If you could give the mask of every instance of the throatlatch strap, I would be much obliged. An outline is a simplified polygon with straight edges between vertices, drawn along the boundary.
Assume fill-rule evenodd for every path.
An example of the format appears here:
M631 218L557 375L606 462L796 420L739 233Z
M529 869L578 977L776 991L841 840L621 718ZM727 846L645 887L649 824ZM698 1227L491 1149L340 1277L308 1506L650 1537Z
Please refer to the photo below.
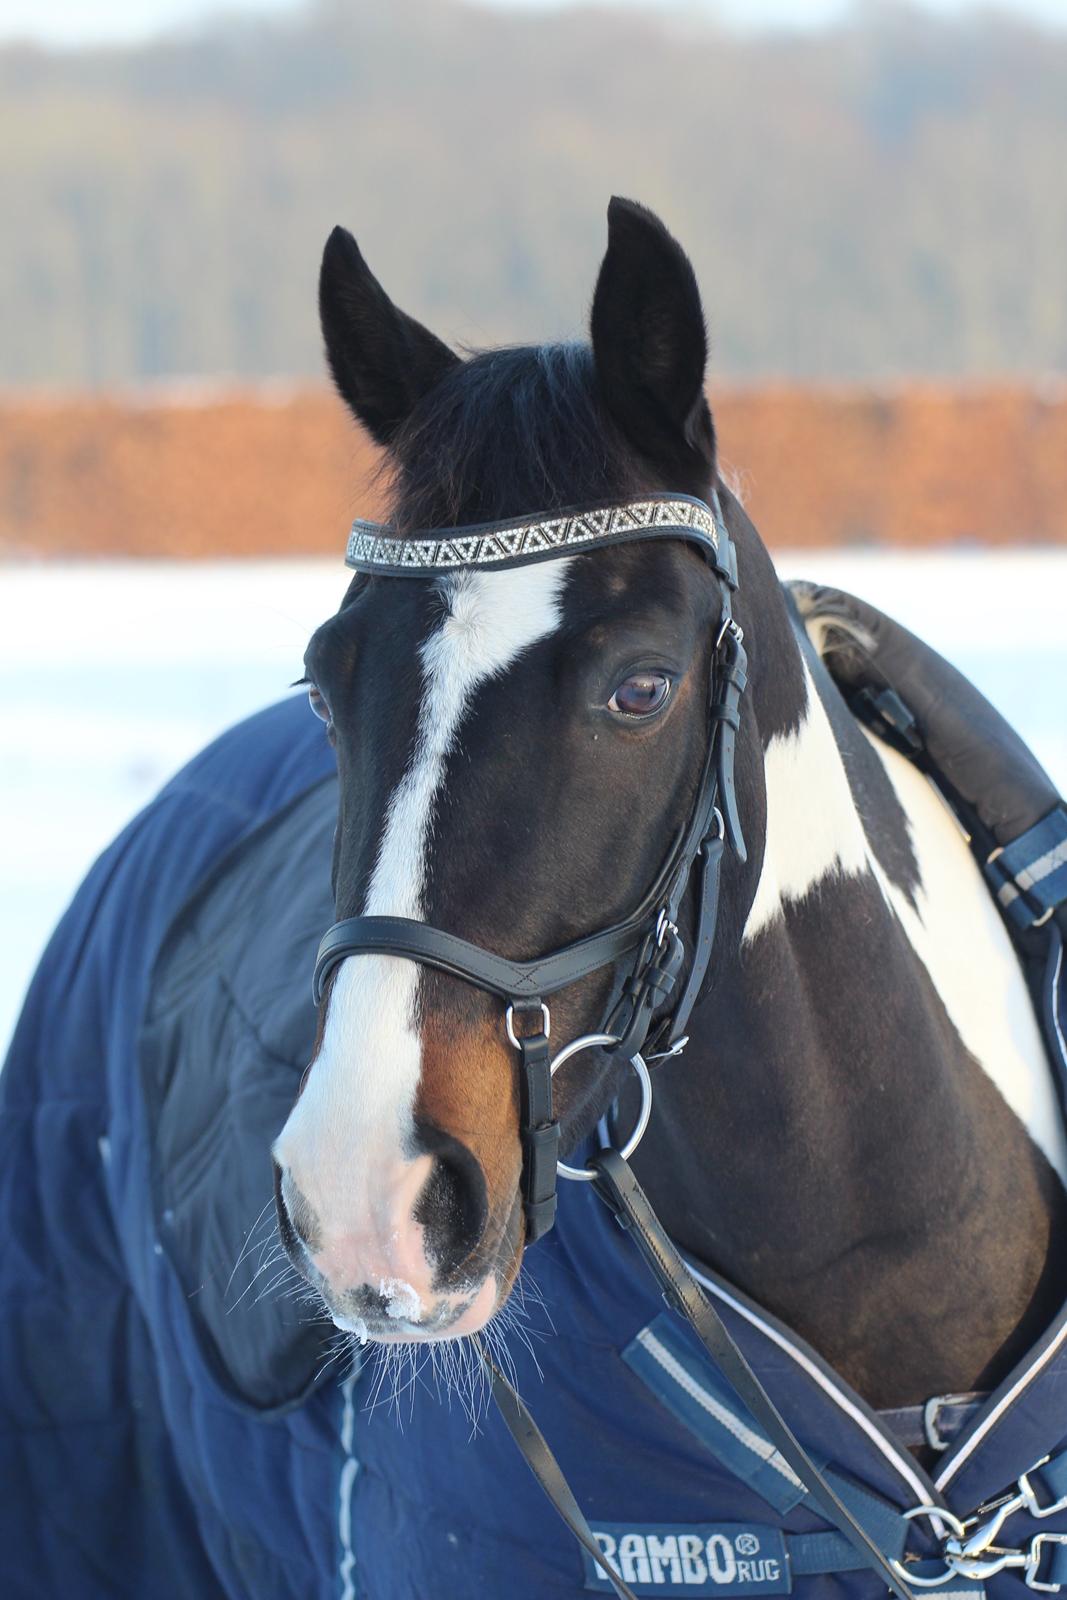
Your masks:
M734 759L736 735L739 725L741 697L747 685L747 657L738 628L727 618L719 650L720 661L718 691L711 715L718 725L716 758L717 796L724 820L727 837L742 863L748 859L736 801L734 771Z
M725 839L713 837L705 841L701 848L701 870L698 909L693 956L687 983L672 1015L668 1051L676 1047L684 1036L686 1025L696 1002L709 965L716 932L719 901L720 871Z

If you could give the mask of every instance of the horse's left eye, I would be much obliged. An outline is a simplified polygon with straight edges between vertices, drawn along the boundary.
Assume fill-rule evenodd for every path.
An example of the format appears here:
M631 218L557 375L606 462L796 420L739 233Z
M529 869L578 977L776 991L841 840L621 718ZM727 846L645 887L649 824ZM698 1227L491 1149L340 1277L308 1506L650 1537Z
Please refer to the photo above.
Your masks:
M312 710L324 723L329 724L332 719L330 708L322 693L314 683L309 683L308 688L309 703Z
M649 671L633 674L617 687L608 704L611 710L631 716L647 716L659 710L667 699L671 686L671 680L665 673Z

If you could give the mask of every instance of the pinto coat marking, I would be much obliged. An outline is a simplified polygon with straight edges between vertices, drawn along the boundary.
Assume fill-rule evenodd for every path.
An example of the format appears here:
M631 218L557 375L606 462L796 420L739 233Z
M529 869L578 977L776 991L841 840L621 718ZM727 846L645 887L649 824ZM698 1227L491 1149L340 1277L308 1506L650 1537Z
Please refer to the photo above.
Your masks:
M964 1049L978 1062L1063 1181L1067 1184L1067 1140L1033 1007L1020 978L1010 939L989 893L959 837L957 826L925 777L911 763L864 730L903 812L920 877L915 893L907 892L880 864L865 832L824 704L805 661L806 707L799 726L769 739L764 755L767 797L766 847L760 877L742 937L749 943L783 912L784 904L833 887L835 877L873 875L943 1003Z

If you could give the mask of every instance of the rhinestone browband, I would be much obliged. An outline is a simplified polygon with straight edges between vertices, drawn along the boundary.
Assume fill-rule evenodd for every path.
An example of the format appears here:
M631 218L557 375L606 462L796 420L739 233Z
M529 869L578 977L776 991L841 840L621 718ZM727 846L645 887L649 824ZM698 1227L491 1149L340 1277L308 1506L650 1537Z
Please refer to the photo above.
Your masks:
M701 547L718 568L720 548L730 548L719 509L689 496L663 495L599 509L571 510L548 517L542 515L504 522L479 524L398 538L392 526L359 519L353 524L346 549L345 564L356 571L401 576L485 566L505 568L640 538L680 537Z

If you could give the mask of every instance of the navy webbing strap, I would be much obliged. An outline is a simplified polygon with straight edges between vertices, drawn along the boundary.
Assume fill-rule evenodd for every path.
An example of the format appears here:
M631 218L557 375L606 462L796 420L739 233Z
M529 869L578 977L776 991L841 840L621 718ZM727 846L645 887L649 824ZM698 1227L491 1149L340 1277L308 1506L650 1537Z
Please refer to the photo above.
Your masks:
M985 867L986 875L1003 912L1019 929L1027 929L1048 919L1058 908L1067 904L1067 807L1061 804L1012 842L993 852Z
M650 1391L717 1461L782 1516L807 1500L806 1488L715 1366L695 1347L674 1318L664 1312L647 1325L622 1352L622 1360ZM884 1551L899 1558L908 1527L899 1509L822 1462L824 1474L843 1501ZM920 1446L927 1443L933 1425L942 1439L958 1432L976 1413L986 1396L971 1394L939 1397L928 1404L880 1414L883 1421L904 1421ZM1058 1478L1041 1488L1047 1499L1059 1499ZM924 1415L930 1418L931 1427L924 1428Z
M927 1448L937 1451L944 1450L968 1428L987 1399L988 1393L974 1391L957 1395L937 1396L923 1404L879 1410L879 1418L899 1442L909 1448Z

